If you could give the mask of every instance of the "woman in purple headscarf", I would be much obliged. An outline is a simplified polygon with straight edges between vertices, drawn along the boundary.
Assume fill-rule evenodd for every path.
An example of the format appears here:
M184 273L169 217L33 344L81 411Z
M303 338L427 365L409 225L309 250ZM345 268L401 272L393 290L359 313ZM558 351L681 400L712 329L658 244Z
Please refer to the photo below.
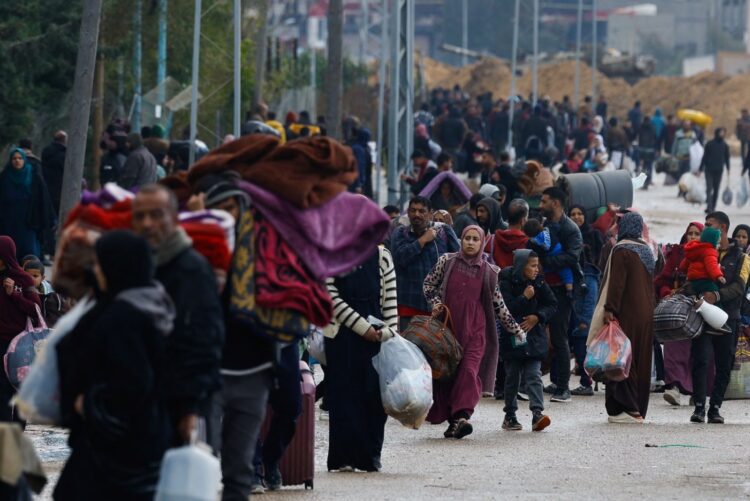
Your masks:
M450 310L456 338L463 350L463 356L453 379L448 383L433 382L433 405L427 417L429 423L438 424L448 421L450 425L443 435L447 438L461 438L472 433L473 428L469 420L481 396L482 390L481 374L488 372L494 381L498 352L498 337L495 318L499 319L504 328L515 336L519 343L526 343L526 334L515 321L504 303L498 283L499 268L485 261L482 251L485 232L475 224L465 227L461 235L461 251L441 256L430 274L424 279L424 297L433 307L433 316L440 315L443 304ZM485 357L485 351L491 356Z

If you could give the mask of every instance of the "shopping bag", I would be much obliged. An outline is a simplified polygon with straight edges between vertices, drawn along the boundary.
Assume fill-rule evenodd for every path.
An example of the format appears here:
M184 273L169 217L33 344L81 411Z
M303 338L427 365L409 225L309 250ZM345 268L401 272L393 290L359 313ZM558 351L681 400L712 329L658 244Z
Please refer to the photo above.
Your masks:
M381 399L385 412L406 427L417 429L422 425L432 404L432 371L424 355L417 346L398 335L382 343L380 351L371 361L379 376Z
M733 193L729 186L729 180L722 194L722 201L725 205L729 206L732 204L733 198Z
M401 334L404 338L415 344L423 353L431 367L433 380L447 381L452 378L459 364L463 354L462 349L451 329L452 324L450 312L447 307L443 305L445 316L443 320L430 316L414 316L408 326Z
M34 326L30 318L27 318L27 324L25 330L18 334L11 342L4 357L4 368L9 381L14 388L18 389L26 376L37 354L43 347L46 340L49 336L51 331L47 326L41 313L40 307L36 306L38 328Z
M37 355L17 393L13 401L23 419L38 424L60 424L61 419L60 404L60 385L56 347L59 342L76 326L81 317L87 313L96 303L92 298L86 297L77 303L68 313L61 317L41 350Z
M750 326L746 325L742 325L739 332L737 347L733 367L730 373L730 380L725 395L725 399L750 399Z
M704 152L704 149L700 142L696 141L691 145L689 152L690 160L690 172L695 173L699 171L703 156Z
M740 180L740 185L736 197L736 204L738 208L741 208L747 203L749 195L748 190L748 181L743 174Z
M628 376L632 360L632 350L630 341L622 330L618 322L614 320L603 326L590 345L584 363L584 368L588 375L595 381L601 382L612 381L616 382L625 380Z
M313 327L311 335L309 339L308 350L309 354L322 365L327 365L327 362L325 350L325 337L321 328L317 327Z

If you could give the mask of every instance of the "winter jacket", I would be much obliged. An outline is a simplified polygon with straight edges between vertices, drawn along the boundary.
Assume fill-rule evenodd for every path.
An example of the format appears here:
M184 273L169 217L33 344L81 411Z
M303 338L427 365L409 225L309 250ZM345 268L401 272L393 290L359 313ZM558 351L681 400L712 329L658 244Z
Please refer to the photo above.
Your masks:
M197 412L199 405L221 386L220 371L221 356L224 339L224 321L214 272L208 262L192 248L187 248L156 269L156 278L164 287L174 303L176 311L174 328L167 340L167 356L164 380L164 391L174 418Z
M488 252L496 265L505 268L512 265L513 261L513 251L525 248L529 238L523 231L515 229L508 229L506 230L497 230L487 243L485 251Z
M703 156L701 161L700 168L700 172L706 171L713 174L720 174L724 166L729 173L730 165L730 151L726 141L719 139L712 139L706 143Z
M750 265L748 257L739 246L733 243L726 250L722 252L720 262L726 282L719 290L719 306L727 312L730 320L739 320L741 310L742 302L745 297L745 292L747 287ZM688 295L696 295L689 282L683 287L683 292Z
M710 243L704 242L694 241L685 244L685 257L680 264L680 271L687 272L687 277L689 281L702 280L711 280L715 281L723 275L719 262L717 249Z
M554 256L548 255L540 258L541 262L543 268L553 270L558 269L569 268L573 270L578 268L578 264L583 247L583 242L580 229L570 218L563 214L559 222L555 223L548 221L545 222L545 227L550 229L551 239L554 241L559 242L563 249L564 253ZM559 277L552 273L548 273L545 278L550 286L560 285Z
M500 287L507 306L516 321L520 324L527 315L535 315L539 316L539 322L527 335L527 344L513 347L511 341L511 335L504 329L500 328L500 351L503 359L519 359L542 360L546 358L548 350L548 344L545 327L548 322L556 312L557 304L554 294L541 275L532 281L523 277L523 270L528 259L529 251L521 251L516 254L515 264L502 270L500 274ZM522 294L528 285L533 285L536 294L529 300Z
M157 178L156 172L157 168L157 164L154 157L145 146L141 146L130 152L122 171L119 182L120 186L126 189L131 189L156 182Z
M66 145L57 142L53 142L42 150L42 172L55 213L59 212L60 208L63 176L66 152Z
M655 290L658 298L664 298L674 290L682 286L685 281L685 271L680 271L680 265L684 258L684 250L683 245L678 244L668 245L665 254L665 264L661 272L656 277L654 282Z

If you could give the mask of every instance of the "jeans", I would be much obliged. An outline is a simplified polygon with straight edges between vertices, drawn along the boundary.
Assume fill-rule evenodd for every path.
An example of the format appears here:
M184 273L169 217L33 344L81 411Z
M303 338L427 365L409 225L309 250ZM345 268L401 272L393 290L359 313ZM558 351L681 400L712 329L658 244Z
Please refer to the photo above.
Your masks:
M712 212L715 210L720 190L720 186L723 174L723 171L714 172L707 170L705 171L707 195L707 208L708 212Z
M273 373L270 369L246 376L223 376L223 389L214 395L212 406L212 421L222 422L221 433L215 431L210 438L211 444L221 451L221 461L223 489L222 501L246 501L250 495L254 474L253 460L255 455L255 448L262 423L265 417L268 397L273 380Z
M293 437L296 429L296 422L301 412L301 391L298 347L297 343L293 343L281 350L278 364L275 373L275 386L271 391L268 398L268 402L273 412L273 420L263 443L259 438L257 442L254 463L256 473L261 472L261 466L265 466L264 473L269 474L268 469L276 466Z
M504 362L506 370L505 389L505 403L504 412L511 415L515 414L518 408L517 401L517 396L522 373L529 400L529 407L532 412L538 411L541 412L544 408L543 389L541 369L541 361L535 360L529 360L509 359Z
M710 355L713 350L716 372L714 387L710 399L710 406L721 407L729 381L735 352L739 321L729 319L728 323L732 330L731 334L718 335L712 335L704 333L700 335L692 341L692 366L693 392L694 401L696 406L705 406L707 387L707 375Z
M555 314L549 322L550 337L552 348L552 365L550 375L552 382L556 384L558 393L569 389L570 371L570 350L568 338L568 332L571 314L571 300L567 295L563 286L556 286L551 288L557 301L558 308Z

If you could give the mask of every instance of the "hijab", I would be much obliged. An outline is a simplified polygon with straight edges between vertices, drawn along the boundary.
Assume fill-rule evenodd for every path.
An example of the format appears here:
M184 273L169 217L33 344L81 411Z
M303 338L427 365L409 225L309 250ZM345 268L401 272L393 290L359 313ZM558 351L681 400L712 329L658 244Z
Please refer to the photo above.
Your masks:
M154 277L155 267L150 248L144 239L127 230L115 230L104 234L95 242L95 248L97 260L107 281L107 288L106 295L112 298L125 290L140 287L147 287L151 284Z
M29 162L26 153L21 148L14 148L10 153L8 165L5 170L10 181L16 187L22 188L27 191L30 191L32 180L33 168ZM21 170L13 168L11 159L15 153L20 154L24 162L24 165Z
M483 243L485 234L483 229L479 226L475 225L469 225L462 231L460 244L461 246L459 253L459 258L467 264L471 266L480 266L483 262L483 244L480 244L479 252L474 256L470 256L465 253L463 247L463 240L465 236L469 231L476 231Z
M568 214L569 218L574 209L577 209L581 211L584 217L584 221L583 225L579 227L582 234L588 233L591 228L589 222L589 218L586 209L582 205L576 204L571 206L568 210Z
M732 239L736 239L737 232L741 230L744 230L748 236L749 238L750 236L750 226L749 226L745 224L738 224L734 229L732 235ZM749 243L748 248L750 248L750 244ZM743 251L747 250L748 249L743 249Z
M689 223L680 241L680 245L684 245L686 243L687 239L687 234L690 228L690 227L694 226L699 229L699 232L702 232L704 228L704 224L700 222L696 221ZM750 235L750 231L748 231L748 235Z
M17 260L16 253L16 246L12 238L5 236L0 236L0 260L4 261L5 269L1 273L10 278L20 287L24 289L29 287L33 287L33 280L20 266Z
M640 214L633 212L628 212L620 220L618 227L618 232L617 241L621 242L625 240L635 241L637 243L627 243L621 244L621 246L637 254L645 267L649 273L653 273L655 266L655 259L650 247L642 239L644 222Z

